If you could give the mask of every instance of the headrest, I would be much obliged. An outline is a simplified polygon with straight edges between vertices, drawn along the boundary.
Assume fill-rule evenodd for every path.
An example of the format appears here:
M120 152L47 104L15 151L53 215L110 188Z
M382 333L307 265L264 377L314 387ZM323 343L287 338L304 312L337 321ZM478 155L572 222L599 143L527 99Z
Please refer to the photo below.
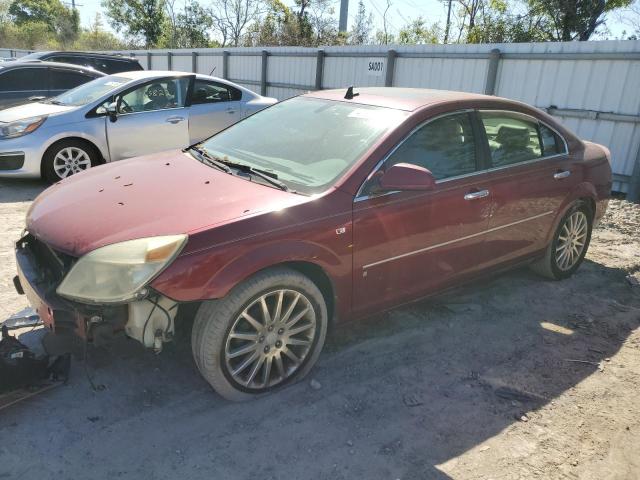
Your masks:
M508 148L525 148L528 146L530 138L529 129L522 127L500 126L495 140L503 147Z

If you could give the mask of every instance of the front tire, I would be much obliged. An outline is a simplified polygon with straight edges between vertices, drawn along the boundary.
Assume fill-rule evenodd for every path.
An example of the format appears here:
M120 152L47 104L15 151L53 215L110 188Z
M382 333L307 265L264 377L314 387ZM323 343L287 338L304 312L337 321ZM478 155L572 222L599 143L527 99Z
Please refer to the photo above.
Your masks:
M592 231L593 213L582 200L574 204L562 218L543 258L531 265L532 270L545 277L557 280L568 278L579 268L587 252L590 241Z
M90 144L83 141L70 139L60 141L52 145L45 153L42 160L42 172L46 181L50 183L55 183L74 174L79 173L89 168L98 164L99 156L95 148Z
M200 307L195 318L192 333L192 349L195 362L202 375L219 394L229 400L238 401L246 400L301 380L315 364L325 341L327 325L327 310L324 298L317 286L307 277L296 271L286 268L278 268L261 272L237 286L225 298L204 302Z

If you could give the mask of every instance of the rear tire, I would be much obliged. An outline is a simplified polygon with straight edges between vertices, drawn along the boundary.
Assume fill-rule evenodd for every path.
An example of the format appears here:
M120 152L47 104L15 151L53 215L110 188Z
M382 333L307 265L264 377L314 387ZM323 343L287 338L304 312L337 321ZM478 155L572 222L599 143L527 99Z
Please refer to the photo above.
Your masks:
M200 372L218 394L229 400L236 401L247 400L301 380L315 364L325 341L327 326L327 310L324 298L317 286L307 277L296 271L286 268L276 268L261 272L237 286L225 298L205 302L198 308L192 331L192 350L195 362Z
M590 241L592 230L593 215L587 204L582 201L578 201L569 209L560 222L543 258L532 264L531 269L540 275L547 278L557 280L568 278L579 268L587 252Z
M49 183L55 183L74 174L79 173L98 164L100 157L95 147L88 142L74 139L69 139L57 142L48 148L43 156L42 163L42 173L45 180Z

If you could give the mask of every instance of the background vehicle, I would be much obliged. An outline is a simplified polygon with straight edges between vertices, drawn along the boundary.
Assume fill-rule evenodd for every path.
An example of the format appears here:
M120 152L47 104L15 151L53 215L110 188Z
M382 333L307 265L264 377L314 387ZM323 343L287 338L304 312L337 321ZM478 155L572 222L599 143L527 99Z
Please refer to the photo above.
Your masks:
M22 62L38 60L79 65L94 69L107 74L111 74L129 71L144 70L137 59L120 55L113 55L89 52L69 51L47 51L45 52L35 52L19 58Z
M68 90L105 75L93 69L75 65L49 62L21 62L14 61L0 63L0 109L27 102L32 97L42 97L42 99L58 95Z
M170 149L183 148L204 139L249 115L276 102L275 99L260 96L242 87L218 78L181 72L135 71L103 77L50 100L7 109L0 112L0 177L45 177L48 181L53 182L98 164Z
M330 322L376 313L515 265L531 262L538 273L557 280L573 275L587 252L592 228L605 212L612 183L608 149L579 139L545 113L520 103L489 96L429 90L366 88L354 95L351 89L316 92L279 103L229 128L186 152L173 151L123 162L118 170L107 166L59 183L35 200L27 218L28 234L17 243L18 291L22 288L47 324L91 338L93 328L101 333L121 329L147 347L159 350L173 333L179 306L199 304L192 331L193 356L202 375L226 399L244 400L303 378L318 358Z

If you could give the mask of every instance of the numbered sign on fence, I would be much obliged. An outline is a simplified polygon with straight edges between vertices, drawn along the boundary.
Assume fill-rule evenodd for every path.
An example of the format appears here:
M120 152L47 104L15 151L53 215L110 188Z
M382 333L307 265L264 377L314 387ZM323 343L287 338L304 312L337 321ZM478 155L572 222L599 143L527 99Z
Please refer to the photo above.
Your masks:
M384 59L378 58L369 58L367 62L367 75L372 76L381 76L384 74L385 64Z

